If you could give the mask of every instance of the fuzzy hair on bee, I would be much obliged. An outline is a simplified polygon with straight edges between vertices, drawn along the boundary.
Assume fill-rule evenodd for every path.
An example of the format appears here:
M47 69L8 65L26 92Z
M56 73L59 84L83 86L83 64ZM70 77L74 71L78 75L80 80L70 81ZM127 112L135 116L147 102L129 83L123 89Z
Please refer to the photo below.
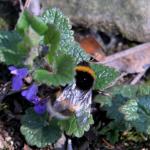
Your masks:
M48 102L47 107L49 112L52 117L55 117L59 119L68 119L69 115L74 113L78 119L79 122L86 123L86 122L90 115L91 111L92 93L92 88L96 77L95 73L90 67L87 62L82 62L75 67L75 73L76 71L75 79L74 83L65 87L63 91L60 95L55 101L53 106L52 107L51 102ZM68 111L67 112L67 113L64 112Z

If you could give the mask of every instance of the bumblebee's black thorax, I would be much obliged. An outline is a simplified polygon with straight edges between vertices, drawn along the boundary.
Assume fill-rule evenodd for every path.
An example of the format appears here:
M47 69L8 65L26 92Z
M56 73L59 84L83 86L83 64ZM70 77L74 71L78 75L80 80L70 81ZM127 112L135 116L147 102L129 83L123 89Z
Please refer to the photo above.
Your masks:
M88 63L84 61L80 63L76 66L75 70L76 72L75 81L76 79L76 86L81 90L88 90L92 88L94 81L96 77L94 70L89 66L89 63Z
M77 87L82 90L88 90L92 88L94 82L94 78L87 72L80 71L76 71L76 77L75 75L76 85Z

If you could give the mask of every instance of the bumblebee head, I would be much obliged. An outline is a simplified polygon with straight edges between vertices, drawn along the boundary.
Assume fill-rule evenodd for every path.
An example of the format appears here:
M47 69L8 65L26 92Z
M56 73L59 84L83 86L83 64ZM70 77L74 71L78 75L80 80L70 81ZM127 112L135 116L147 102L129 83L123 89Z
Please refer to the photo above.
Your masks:
M79 89L84 90L88 90L92 88L94 81L96 77L95 73L92 69L87 62L82 62L75 67L76 74L75 78L76 82L76 85Z

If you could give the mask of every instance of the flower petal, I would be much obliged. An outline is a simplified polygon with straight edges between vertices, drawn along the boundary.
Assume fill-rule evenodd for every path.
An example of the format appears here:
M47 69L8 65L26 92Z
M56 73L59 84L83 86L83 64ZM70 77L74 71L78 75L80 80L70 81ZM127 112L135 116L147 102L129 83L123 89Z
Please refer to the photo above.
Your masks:
M40 98L37 96L36 95L32 101L32 103L36 104L35 105L39 103L40 102Z
M36 84L32 84L34 85L31 85L29 89L22 92L21 95L25 97L26 97L26 99L30 101L34 101L34 100L37 96L36 95L38 91L38 88Z
M10 66L7 68L11 71L17 70L16 67L12 66Z
M11 66L7 68L11 71L11 74L16 75L23 79L24 78L29 74L27 73L29 73L27 68L22 68L18 69L15 67L14 66Z
M12 66L8 67L8 69L9 69L11 74L16 75L18 74L18 71L16 67Z
M39 114L42 114L46 112L46 104L38 104L34 106L34 111Z
M20 68L22 69L18 69L18 77L19 75L21 79L22 77L22 79L26 77L28 74L29 73L27 68Z
M27 100L31 102L32 102L32 99L29 99L25 96L28 94L28 90L24 90L26 91L22 91L21 94L22 96L26 97Z
M21 78L17 76L14 76L12 79L12 89L15 91L17 91L21 89L23 84L23 82Z

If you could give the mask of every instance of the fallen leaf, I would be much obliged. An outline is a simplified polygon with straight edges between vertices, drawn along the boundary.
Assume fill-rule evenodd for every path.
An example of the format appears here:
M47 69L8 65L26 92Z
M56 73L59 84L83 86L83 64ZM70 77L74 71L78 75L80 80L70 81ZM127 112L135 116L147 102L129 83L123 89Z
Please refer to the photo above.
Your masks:
M95 59L98 61L103 60L105 58L105 54L104 54L102 46L100 45L94 37L90 36L86 36L86 37L81 38L79 41L81 47L89 54Z
M128 49L117 53L106 57L102 60L97 63L104 64L108 66L115 68L119 71L129 73L138 73L145 72L150 66L150 43L144 43L146 44L142 44L135 47L131 48Z

